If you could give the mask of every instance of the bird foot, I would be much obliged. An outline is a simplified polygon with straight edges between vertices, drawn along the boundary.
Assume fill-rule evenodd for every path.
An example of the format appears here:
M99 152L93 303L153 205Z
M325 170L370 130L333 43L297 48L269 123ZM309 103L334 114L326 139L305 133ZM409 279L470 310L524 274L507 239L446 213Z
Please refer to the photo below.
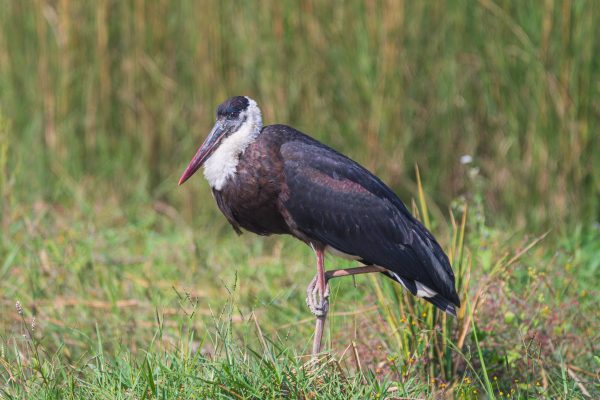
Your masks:
M326 283L324 295L322 299L319 292L318 283L318 276L315 276L307 288L307 294L306 303L310 310L317 318L321 318L326 316L328 312L329 305L328 301L329 293L329 285Z

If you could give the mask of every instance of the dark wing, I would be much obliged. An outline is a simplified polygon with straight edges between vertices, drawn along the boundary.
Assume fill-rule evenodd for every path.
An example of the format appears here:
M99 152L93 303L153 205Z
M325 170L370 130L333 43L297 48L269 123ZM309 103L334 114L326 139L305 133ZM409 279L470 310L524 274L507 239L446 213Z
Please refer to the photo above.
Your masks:
M339 153L302 134L298 139L284 143L281 148L288 194L284 206L294 220L299 230L307 236L348 254L360 257L365 263L383 266L408 281L414 287L414 280L434 290L454 304L459 305L458 297L454 288L454 276L446 255L430 233L410 214L402 202L385 184L363 167Z

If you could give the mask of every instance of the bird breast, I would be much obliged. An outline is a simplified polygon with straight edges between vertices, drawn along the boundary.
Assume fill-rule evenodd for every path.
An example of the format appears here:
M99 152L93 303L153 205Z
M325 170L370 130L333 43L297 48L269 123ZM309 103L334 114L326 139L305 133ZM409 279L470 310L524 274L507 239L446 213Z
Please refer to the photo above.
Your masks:
M215 189L219 191L222 198L222 203L226 210L221 209L226 216L229 212L236 224L249 231L263 235L283 233L289 233L288 227L279 210L278 200L283 178L281 159L277 156L278 148L275 143L269 143L269 139L261 135L248 146L238 158L236 165L235 173L223 182L220 189Z

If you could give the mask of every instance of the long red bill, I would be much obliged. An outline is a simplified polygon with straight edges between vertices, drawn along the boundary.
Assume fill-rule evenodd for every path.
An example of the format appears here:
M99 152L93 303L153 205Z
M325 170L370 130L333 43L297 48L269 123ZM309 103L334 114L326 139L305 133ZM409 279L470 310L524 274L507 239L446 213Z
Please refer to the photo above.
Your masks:
M191 177L204 163L213 152L219 144L221 139L225 132L225 131L218 122L213 128L190 162L179 180L178 184L181 185Z

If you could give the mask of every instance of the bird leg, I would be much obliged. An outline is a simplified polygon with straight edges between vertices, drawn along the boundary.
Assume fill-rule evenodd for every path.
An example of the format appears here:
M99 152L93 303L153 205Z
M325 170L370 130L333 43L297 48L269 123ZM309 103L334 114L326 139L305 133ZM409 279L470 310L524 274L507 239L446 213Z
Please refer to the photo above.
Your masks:
M311 312L317 317L326 316L328 309L329 287L328 280L341 277L354 275L386 271L386 269L382 267L371 265L367 266L325 271L325 289L323 298L320 297L317 284L318 280L318 275L315 276L307 287L307 295L306 302Z
M326 295L326 283L324 265L324 250L321 248L316 248L317 262L317 274L313 280L317 285L311 284L307 290L308 295L307 300L310 309L317 318L315 328L315 332L313 340L312 354L314 358L320 351L324 325L328 309L328 301ZM316 296L318 291L318 302Z
M312 313L317 317L312 353L314 358L320 351L324 325L329 306L328 300L329 294L329 288L328 281L331 279L346 276L386 271L385 268L373 265L352 268L333 270L325 272L324 269L323 254L322 250L317 250L317 266L318 272L309 285L307 289L307 304Z
M368 265L366 266L358 267L326 271L325 276L327 283L331 279L341 277L362 274L380 272L384 272L388 269L378 266L374 265Z

